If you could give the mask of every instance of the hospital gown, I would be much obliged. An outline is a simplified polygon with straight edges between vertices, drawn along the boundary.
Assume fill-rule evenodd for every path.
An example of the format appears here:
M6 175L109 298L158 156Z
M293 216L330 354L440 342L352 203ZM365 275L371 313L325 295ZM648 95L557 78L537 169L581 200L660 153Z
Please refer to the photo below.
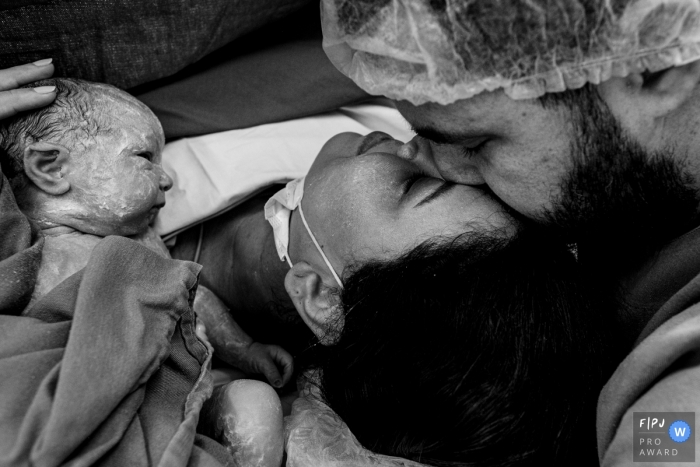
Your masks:
M598 449L602 467L630 465L669 467L675 465L682 466L691 464L670 462L633 464L633 449L639 449L633 439L633 412L694 412L700 415L700 302L700 227L681 237L667 247L658 255L626 299L634 305L652 307L657 310L642 332L635 347L619 366L602 391L598 405ZM695 462L700 463L700 442L695 439ZM669 420L663 430L668 430Z

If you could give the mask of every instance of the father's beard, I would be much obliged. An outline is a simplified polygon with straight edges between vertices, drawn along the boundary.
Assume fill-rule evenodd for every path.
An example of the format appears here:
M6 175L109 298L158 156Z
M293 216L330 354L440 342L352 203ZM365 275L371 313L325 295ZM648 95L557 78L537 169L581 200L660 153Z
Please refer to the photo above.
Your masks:
M656 152L648 152L626 134L605 104L596 96L574 111L577 137L572 148L573 167L563 184L560 197L546 217L546 223L577 246L579 262L602 287L613 293L619 280L635 270L673 239L700 225L698 189L695 178L688 170L684 158L674 153L672 148Z

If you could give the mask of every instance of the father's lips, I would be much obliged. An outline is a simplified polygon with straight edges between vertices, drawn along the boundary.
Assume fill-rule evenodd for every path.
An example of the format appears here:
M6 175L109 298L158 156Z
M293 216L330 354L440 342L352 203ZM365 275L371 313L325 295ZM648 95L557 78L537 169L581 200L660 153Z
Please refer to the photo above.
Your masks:
M356 154L357 156L364 154L374 147L386 141L394 141L394 138L387 134L383 132L379 131L374 131L365 136L358 147Z

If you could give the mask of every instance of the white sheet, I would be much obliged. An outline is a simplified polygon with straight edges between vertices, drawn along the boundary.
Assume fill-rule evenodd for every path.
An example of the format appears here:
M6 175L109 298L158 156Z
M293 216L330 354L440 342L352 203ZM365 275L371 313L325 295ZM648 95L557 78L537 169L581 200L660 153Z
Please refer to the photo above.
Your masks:
M155 227L160 235L168 237L203 220L210 218L236 205L273 183L282 183L306 174L311 164L325 142L334 135L343 132L366 134L372 131L383 131L402 141L408 141L414 135L406 122L388 102L379 101L375 103L341 108L337 111L316 116L179 140L166 145L163 155L163 168L173 178L174 186L166 195L166 204L156 220Z

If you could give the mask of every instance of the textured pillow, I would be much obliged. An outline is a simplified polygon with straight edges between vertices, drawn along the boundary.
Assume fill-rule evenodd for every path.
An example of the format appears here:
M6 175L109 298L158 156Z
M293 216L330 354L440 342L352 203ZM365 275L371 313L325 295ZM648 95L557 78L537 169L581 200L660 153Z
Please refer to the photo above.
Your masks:
M67 76L109 83L125 89L173 74L236 38L276 19L281 18L307 4L310 0L206 0L9 0L0 3L0 69L50 57L54 58L57 76Z

